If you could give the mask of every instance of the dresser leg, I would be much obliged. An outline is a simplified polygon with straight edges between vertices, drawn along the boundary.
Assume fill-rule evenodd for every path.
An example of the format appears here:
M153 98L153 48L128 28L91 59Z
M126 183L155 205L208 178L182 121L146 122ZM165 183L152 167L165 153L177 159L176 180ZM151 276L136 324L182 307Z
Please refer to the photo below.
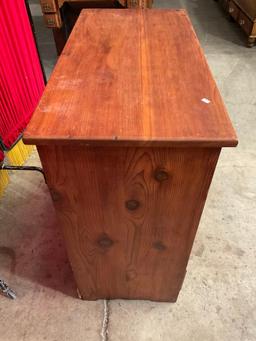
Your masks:
M63 27L61 28L54 28L52 29L55 43L58 56L60 55L64 47L66 42L66 38L65 33Z
M250 37L249 36L247 43L247 47L251 48L252 47L255 45L256 38Z

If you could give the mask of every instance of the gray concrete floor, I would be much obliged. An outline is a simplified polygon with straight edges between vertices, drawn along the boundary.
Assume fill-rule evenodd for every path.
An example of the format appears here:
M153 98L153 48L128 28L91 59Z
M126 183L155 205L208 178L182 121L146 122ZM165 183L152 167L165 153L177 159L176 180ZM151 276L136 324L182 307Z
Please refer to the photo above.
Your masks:
M176 304L118 300L110 302L109 341L144 341L172 340L177 341L256 341L256 251L255 247L256 233L255 219L256 207L256 140L255 136L256 118L256 47L248 50L244 45L245 37L236 25L228 22L215 1L197 0L170 1L155 0L155 7L184 7L188 11L239 136L240 143L238 148L223 150L212 185L193 249L182 291ZM17 292L18 297L15 302L0 296L0 341L43 341L70 341L101 340L100 334L103 308L103 301L90 302L82 301L76 298L76 288L58 228L54 212L47 188L40 174L16 174L11 175L11 183L1 201L0 212L0 273ZM44 27L36 1L32 1L32 8L44 64L49 75L56 60L56 55L51 32ZM39 164L36 151L29 160L29 164Z

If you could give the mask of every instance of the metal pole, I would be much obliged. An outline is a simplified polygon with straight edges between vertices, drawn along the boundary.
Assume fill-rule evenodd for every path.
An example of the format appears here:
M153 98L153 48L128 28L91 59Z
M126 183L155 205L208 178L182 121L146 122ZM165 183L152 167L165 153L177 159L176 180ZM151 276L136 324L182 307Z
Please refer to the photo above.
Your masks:
M28 171L35 171L40 172L44 177L46 183L45 175L43 169L41 167L31 166L16 166L3 164L1 165L0 163L0 170L10 170Z

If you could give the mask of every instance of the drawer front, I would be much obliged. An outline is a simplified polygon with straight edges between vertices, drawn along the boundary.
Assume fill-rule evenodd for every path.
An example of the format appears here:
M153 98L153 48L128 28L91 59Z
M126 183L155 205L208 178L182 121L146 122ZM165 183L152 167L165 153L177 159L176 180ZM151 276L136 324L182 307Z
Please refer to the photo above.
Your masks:
M53 13L57 12L57 7L55 1L56 0L40 0L42 11L44 13Z
M242 12L240 12L239 15L238 22L242 29L250 36L252 34L253 26L253 22Z
M59 13L56 13L52 14L44 14L44 19L47 26L47 27L52 28L60 28L62 25L62 23Z
M231 16L236 20L238 19L240 10L236 4L232 1L230 1L228 11Z

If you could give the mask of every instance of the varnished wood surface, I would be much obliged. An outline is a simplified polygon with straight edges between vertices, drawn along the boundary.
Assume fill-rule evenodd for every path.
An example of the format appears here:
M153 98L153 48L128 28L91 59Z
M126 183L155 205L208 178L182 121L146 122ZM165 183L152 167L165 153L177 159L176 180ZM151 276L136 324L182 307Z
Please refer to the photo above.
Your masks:
M23 137L26 143L52 144L121 145L173 146L235 146L237 142L236 136L216 85L209 70L207 63L186 12L181 10L83 10L52 75L37 109ZM203 103L202 98L210 99L210 103Z
M52 197L62 226L68 253L80 293L84 299L114 298L147 299L159 301L175 301L183 281L190 252L220 150L215 148L121 148L46 146L39 146L39 151Z
M233 0L247 15L252 21L256 22L256 1L254 0Z

